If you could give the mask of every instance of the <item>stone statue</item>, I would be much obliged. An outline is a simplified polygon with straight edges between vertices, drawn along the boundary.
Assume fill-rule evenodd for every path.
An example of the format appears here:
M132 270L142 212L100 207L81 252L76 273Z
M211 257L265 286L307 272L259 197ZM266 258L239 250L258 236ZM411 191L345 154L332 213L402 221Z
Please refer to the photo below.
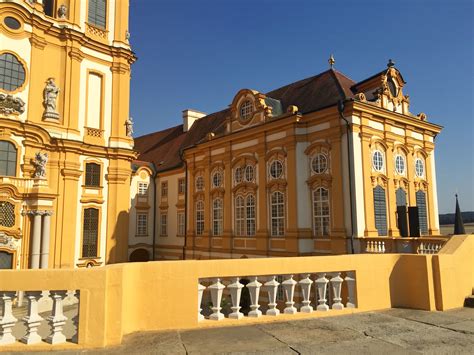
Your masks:
M58 15L60 19L66 19L67 15L67 6L63 4L59 7L58 11Z
M127 30L126 29L125 36L126 40L129 41L131 36L130 32Z
M133 123L134 125L133 118L131 117L128 118L125 123L126 129L126 134L128 137L132 137L133 133L134 133L133 128Z
M34 178L43 179L47 178L46 177L46 166L48 159L48 154L39 152L35 154L35 159L33 162L34 166L35 164L35 169Z
M11 95L7 94L7 95L0 93L0 113L9 114L22 114L25 110L25 103L22 99L18 97L14 97Z
M48 78L43 93L44 98L43 103L45 107L45 112L44 110L43 118L48 118L59 119L59 114L56 110L56 101L60 91L59 87L57 87L54 81L54 78Z

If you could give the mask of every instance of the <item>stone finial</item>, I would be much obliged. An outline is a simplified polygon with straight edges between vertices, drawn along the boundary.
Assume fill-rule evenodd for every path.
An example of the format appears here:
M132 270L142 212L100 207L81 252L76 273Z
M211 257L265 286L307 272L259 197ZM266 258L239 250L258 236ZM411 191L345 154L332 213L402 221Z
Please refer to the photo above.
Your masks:
M395 62L391 59L390 58L387 64L387 67L390 68L394 67L395 66Z
M333 55L334 54L331 54L329 60L328 58L328 62L329 64L331 69L332 69L335 63L335 59Z
M66 19L67 17L67 10L68 10L66 5L64 4L62 4L58 9L58 15L60 19Z

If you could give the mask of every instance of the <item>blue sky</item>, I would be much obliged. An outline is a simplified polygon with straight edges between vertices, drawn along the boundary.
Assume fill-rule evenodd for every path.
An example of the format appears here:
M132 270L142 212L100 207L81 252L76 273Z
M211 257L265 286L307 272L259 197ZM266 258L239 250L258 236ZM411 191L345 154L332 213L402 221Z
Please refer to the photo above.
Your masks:
M410 96L412 113L426 112L429 121L446 127L436 139L437 170L440 213L454 212L454 193L458 190L462 211L474 210L474 177L473 52L473 2L469 0L354 1L290 0L130 0L131 44L139 59L132 67L131 113L135 121L135 132L137 136L180 124L182 109L191 108L210 113L228 107L238 89L249 88L264 92L321 72L328 68L327 59L332 52L335 56L337 69L357 82L385 68L388 58L393 58L407 83L403 91Z

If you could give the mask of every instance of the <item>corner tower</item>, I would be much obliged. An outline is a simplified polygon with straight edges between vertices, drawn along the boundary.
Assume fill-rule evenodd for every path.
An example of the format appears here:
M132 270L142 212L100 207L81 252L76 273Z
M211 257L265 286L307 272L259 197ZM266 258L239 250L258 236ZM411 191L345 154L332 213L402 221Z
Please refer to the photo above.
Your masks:
M0 265L6 268L88 267L126 261L130 179L130 163L134 156L131 124L129 117L130 67L135 58L128 41L129 0L36 0L0 1L0 162Z

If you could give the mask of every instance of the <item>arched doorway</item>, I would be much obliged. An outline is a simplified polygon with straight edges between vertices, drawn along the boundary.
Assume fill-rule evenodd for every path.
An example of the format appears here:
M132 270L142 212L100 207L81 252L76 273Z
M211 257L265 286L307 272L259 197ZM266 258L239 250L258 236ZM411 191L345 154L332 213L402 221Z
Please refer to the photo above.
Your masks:
M131 253L130 258L129 257L130 262L146 262L150 260L149 253L147 250L143 249L137 249Z

